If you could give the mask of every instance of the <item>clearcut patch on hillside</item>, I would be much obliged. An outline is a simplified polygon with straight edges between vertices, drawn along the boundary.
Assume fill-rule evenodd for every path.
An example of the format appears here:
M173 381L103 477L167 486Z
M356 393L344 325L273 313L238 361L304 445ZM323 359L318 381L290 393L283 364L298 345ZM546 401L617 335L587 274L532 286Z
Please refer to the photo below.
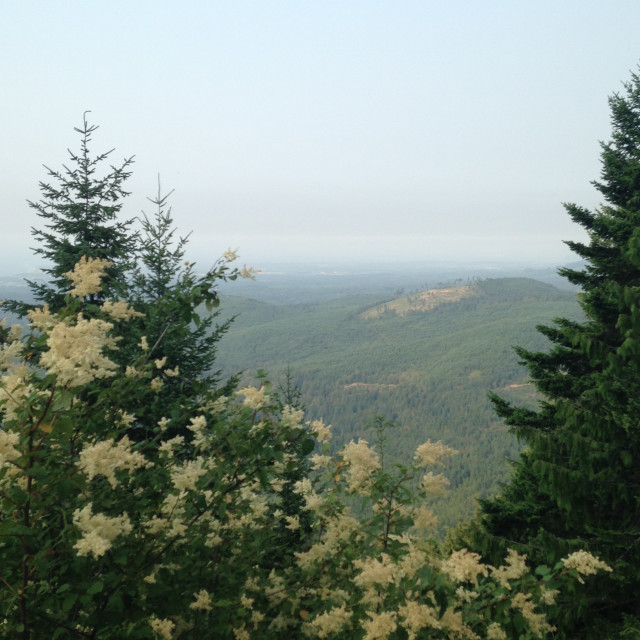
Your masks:
M427 290L382 303L362 312L359 317L366 319L372 319L380 317L386 314L394 314L398 316L405 316L410 312L426 312L446 303L456 302L462 299L478 295L474 287L466 285L464 286Z

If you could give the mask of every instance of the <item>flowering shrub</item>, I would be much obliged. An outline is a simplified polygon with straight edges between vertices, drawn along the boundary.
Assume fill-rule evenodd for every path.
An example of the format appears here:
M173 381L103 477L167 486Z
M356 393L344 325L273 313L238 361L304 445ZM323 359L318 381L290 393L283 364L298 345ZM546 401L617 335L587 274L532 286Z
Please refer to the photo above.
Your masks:
M574 555L552 569L542 567L532 574L524 557L511 550L503 566L493 568L465 549L443 558L428 537L436 518L428 507L428 496L446 491L447 479L433 471L452 450L441 443L423 443L409 466L384 464L384 422L377 423L377 443L351 442L335 456L330 453L330 428L319 421L305 423L302 411L275 403L266 383L227 395L211 390L179 406L172 402L166 415L125 409L146 402L151 391L161 402L164 382L180 381L179 363L167 370L165 358L152 356L144 335L128 363L117 364L118 328L139 314L123 301L107 301L85 319L81 299L98 291L106 263L83 259L69 276L75 286L59 313L51 314L46 307L30 313L31 329L24 339L17 328L0 328L0 565L0 633L3 637L30 638L280 638L284 630L293 637L344 638L539 638L552 628L545 615L565 574L589 574L609 568L588 554ZM292 473L304 466L300 457L311 454L309 475ZM299 497L299 510L281 497L289 490ZM129 437L135 432L147 434L144 439Z

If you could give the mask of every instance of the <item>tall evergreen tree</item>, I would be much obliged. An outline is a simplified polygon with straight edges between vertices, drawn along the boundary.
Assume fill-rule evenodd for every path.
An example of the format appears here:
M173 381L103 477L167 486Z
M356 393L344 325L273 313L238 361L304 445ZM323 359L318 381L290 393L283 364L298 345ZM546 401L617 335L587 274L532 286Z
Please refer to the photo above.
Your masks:
M49 276L49 282L28 281L32 293L37 303L48 303L52 311L63 307L65 294L72 287L64 274L72 270L81 257L106 259L112 262L100 293L92 296L90 301L98 303L123 283L125 274L132 266L131 259L136 242L135 236L130 229L133 220L119 220L119 214L128 192L124 190L124 184L129 177L133 158L126 159L118 166L108 165L108 159L113 150L93 156L90 149L93 134L99 127L89 124L85 111L82 126L74 129L80 136L80 150L76 153L69 150L70 162L59 171L45 166L50 182L40 182L41 199L28 204L44 222L44 228L32 228L32 234L38 244L32 251L49 262L42 270ZM24 315L28 305L15 301L10 301L4 304L6 309Z
M128 409L144 417L139 426L144 429L137 436L147 438L156 421L172 413L186 414L185 397L196 406L205 395L217 389L217 393L228 393L236 387L236 377L229 378L218 390L222 375L215 369L216 345L232 323L232 319L219 322L219 304L218 285L221 281L234 280L242 273L229 264L235 259L235 252L227 252L204 274L197 273L194 263L185 260L185 249L189 237L177 237L168 200L171 193L163 195L159 184L157 197L148 199L157 209L151 218L144 214L141 219L141 231L137 237L136 266L129 274L125 298L141 315L121 325L123 339L114 358L124 366L130 365L142 339L148 346L148 358L157 363L163 382L161 394L148 389L148 396L142 404L136 399L136 406Z
M622 92L609 98L613 131L611 141L602 144L602 178L594 184L606 202L593 212L574 204L564 205L570 217L588 231L589 243L567 242L568 246L586 262L583 269L562 268L559 273L581 288L579 299L586 318L582 323L559 318L552 326L537 327L553 344L547 353L516 349L542 398L536 410L514 406L493 393L492 400L498 413L526 445L509 484L497 498L481 502L481 545L486 553L502 553L508 544L520 543L536 560L554 564L571 550L584 547L606 560L615 570L609 577L599 579L579 593L564 611L569 624L640 613L640 76L634 73ZM591 633L597 637L599 627L590 625ZM583 628L580 637L586 637L590 631Z

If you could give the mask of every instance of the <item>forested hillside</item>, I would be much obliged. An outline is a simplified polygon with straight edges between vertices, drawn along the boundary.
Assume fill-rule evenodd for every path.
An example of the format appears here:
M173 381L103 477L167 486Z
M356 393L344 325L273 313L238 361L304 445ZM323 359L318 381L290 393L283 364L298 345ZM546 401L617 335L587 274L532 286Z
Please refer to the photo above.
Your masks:
M506 397L534 402L533 392L512 348L515 343L533 349L545 348L545 340L534 328L558 316L574 318L581 317L575 294L528 278L501 278L433 291L426 296L433 302L425 306L425 295L417 293L383 301L374 294L344 296L327 302L279 305L228 295L222 297L223 314L237 316L232 328L219 345L217 364L229 375L243 369L246 383L255 379L255 372L262 368L275 384L282 383L290 370L293 382L300 387L309 415L333 423L336 447L358 437L371 438L365 427L377 415L383 415L397 423L389 445L392 457L405 462L424 438L440 439L461 452L450 459L447 473L454 491L437 506L443 523L449 525L474 513L476 497L493 494L510 471L506 459L516 458L519 444L496 417L487 398L488 389L497 389Z

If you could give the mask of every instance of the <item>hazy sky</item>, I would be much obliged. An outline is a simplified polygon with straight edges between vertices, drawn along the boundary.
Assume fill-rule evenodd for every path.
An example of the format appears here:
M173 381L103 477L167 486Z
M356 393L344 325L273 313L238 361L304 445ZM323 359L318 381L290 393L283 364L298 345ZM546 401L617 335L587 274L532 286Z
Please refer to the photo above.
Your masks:
M571 257L561 239L582 239L581 230L563 213L562 201L596 207L601 198L588 182L599 177L599 142L610 134L607 96L619 89L640 61L640 1L583 0L263 1L8 1L0 2L1 117L0 204L2 219L0 270L24 271L34 267L29 227L40 223L25 201L39 198L38 181L46 177L42 164L58 169L67 158L66 148L78 148L77 127L86 109L100 129L94 136L96 153L114 147L113 162L135 154L136 161L125 211L129 217L153 209L144 200L155 193L157 173L166 189L176 189L171 202L179 231L193 232L192 255L205 264L230 246L239 247L243 261L258 265L265 259L325 258L378 260L419 259L521 259L564 262Z

